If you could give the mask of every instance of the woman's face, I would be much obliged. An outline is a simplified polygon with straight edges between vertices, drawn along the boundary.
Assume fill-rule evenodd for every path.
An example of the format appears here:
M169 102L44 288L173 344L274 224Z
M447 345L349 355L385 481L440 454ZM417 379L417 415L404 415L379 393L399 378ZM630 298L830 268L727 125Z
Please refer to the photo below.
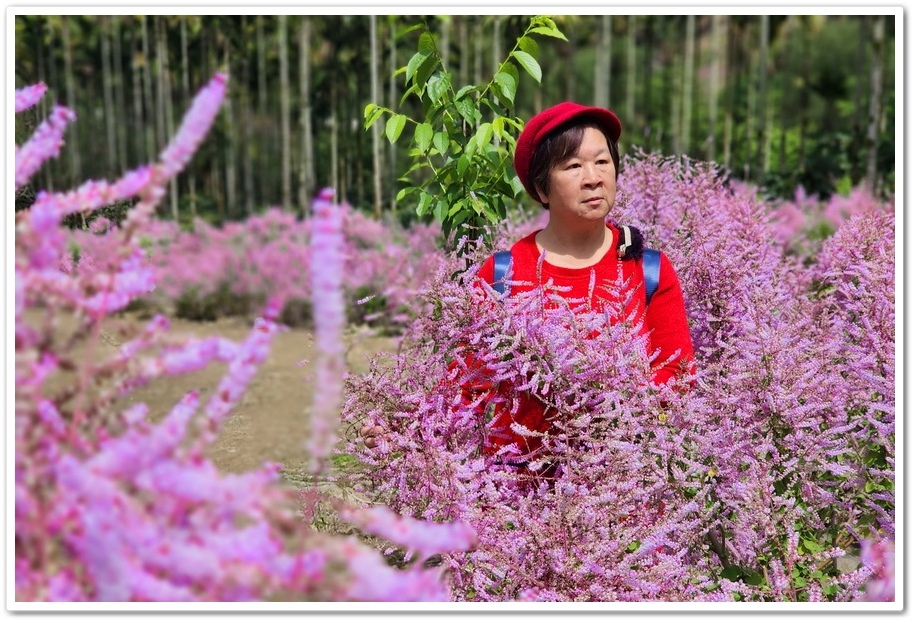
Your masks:
M570 157L557 163L550 172L549 194L539 193L541 201L548 204L551 212L551 217L575 217L587 220L605 220L616 198L616 172L607 141L601 130L591 127L585 127L579 150Z

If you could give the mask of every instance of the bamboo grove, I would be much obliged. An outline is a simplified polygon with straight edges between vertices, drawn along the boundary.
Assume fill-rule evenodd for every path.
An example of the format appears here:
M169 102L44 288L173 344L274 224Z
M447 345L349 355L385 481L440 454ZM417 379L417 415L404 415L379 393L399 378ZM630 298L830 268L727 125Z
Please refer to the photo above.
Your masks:
M529 16L212 15L208 16L134 15L19 15L15 24L15 87L44 81L50 92L35 109L16 118L16 140L30 132L56 101L67 105L81 114L60 158L44 168L36 187L59 189L85 178L110 179L118 172L152 158L175 129L176 116L205 77L220 69L232 75L231 87L216 125L190 168L173 181L160 215L187 223L199 216L215 223L241 219L272 205L300 214L320 187L334 186L342 199L378 215L391 211L409 221L413 206L397 206L398 178L409 163L406 147L379 143L363 126L363 110L369 101L410 112L403 75L397 75L416 46L411 26L426 21L449 70L463 83L484 81L528 23ZM799 186L824 197L864 183L878 195L894 192L894 16L728 15L596 15L553 17L568 39L542 42L543 80L520 80L516 113L523 117L564 98L613 108L624 122L623 150L679 154L717 162L735 177L758 184L774 196L791 196ZM17 191L17 208L28 206L30 188Z

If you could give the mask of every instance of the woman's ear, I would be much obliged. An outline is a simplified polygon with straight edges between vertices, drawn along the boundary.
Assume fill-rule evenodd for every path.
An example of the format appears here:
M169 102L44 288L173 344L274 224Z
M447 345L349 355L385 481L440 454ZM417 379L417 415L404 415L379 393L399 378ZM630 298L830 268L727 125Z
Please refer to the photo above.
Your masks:
M548 199L546 195L539 187L535 187L535 190L538 196L540 203L546 207L548 206Z

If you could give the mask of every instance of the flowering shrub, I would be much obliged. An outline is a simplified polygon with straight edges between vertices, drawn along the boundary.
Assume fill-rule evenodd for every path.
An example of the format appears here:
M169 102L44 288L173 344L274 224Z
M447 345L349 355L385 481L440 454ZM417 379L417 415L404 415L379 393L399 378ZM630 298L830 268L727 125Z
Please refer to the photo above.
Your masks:
M663 249L677 269L685 295L698 368L694 389L684 395L646 388L647 362L632 327L611 326L600 316L573 313L566 307L542 311L547 288L507 300L470 284L473 267L458 283L448 278L459 266L446 267L425 295L426 311L408 333L401 354L380 358L366 376L349 378L344 418L358 426L370 422L390 431L375 450L352 444L345 450L360 457L381 500L418 518L468 521L478 532L480 548L443 557L455 576L454 600L801 601L892 599L892 563L884 554L894 542L894 224L892 204L870 201L809 258L787 253L769 204L727 187L713 165L644 155L625 161L614 220L642 228L650 246ZM462 363L471 352L495 370L491 378L514 388L501 398L511 405L534 398L557 410L556 431L540 435L557 472L538 476L539 463L522 472L480 452L488 420L485 396L463 397L461 390L480 380ZM835 561L843 555L860 556L860 568L842 572Z
M244 392L277 332L278 301L269 300L248 337L239 344L220 337L178 340L168 335L168 318L158 314L139 330L121 325L110 315L154 289L158 276L140 240L157 226L151 218L169 180L182 170L210 127L225 94L227 76L217 73L196 97L175 136L155 163L131 171L115 182L89 181L68 193L40 192L31 208L16 214L15 293L15 601L212 601L277 599L286 596L309 600L442 600L449 594L440 569L390 568L379 553L354 537L341 538L309 528L310 505L301 506L296 493L279 485L277 464L244 474L220 474L203 452ZM322 248L322 261L332 268L313 289L322 371L318 376L326 381L339 372L340 328L341 243L333 222L342 214L325 193L316 200L312 246ZM427 554L472 547L476 536L464 523L433 525L398 516L385 508L363 509L336 502L336 507L353 525ZM189 393L155 424L143 403L119 408L131 390L156 378L174 376L201 368L214 360L228 364L226 374L204 405L197 390ZM92 235L104 240L105 252L83 257L74 266L61 221L64 217L137 196L138 201L120 229L97 223ZM25 184L44 160L57 154L73 112L58 106L27 143L16 149L16 185ZM310 449L319 460L328 454L330 419L339 398L339 386L331 384L316 394L322 414ZM34 103L43 91L41 85L16 91L16 112ZM101 341L108 331L122 331L123 344L112 353Z
M146 299L162 309L175 308L176 315L206 320L230 314L252 315L271 297L280 305L282 320L288 324L301 324L312 319L309 302L312 297L310 253L313 222L273 207L242 222L231 222L217 228L199 219L190 231L183 231L172 221L158 221L145 229L141 239L156 275L157 290ZM445 255L437 245L438 227L418 224L408 229L381 224L347 205L341 205L345 265L342 277L349 319L395 329L407 323L413 316L414 301L420 286L432 276ZM105 221L95 220L96 231L74 230L70 243L81 263L94 263L116 251L118 234Z

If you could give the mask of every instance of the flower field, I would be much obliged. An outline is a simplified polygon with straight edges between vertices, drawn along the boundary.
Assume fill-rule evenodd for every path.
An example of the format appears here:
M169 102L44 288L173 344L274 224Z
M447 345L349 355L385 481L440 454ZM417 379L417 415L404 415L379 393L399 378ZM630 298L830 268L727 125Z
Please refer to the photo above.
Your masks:
M469 284L486 251L473 248L459 258L442 250L437 227L377 222L323 190L304 219L273 209L218 228L198 220L189 231L154 216L164 189L203 141L225 94L227 77L218 73L197 95L176 135L156 160L112 182L89 181L69 193L40 192L31 208L16 215L15 601L258 601L285 598L319 601L740 601L747 602L894 601L896 524L895 205L860 190L822 202L799 191L794 201L765 201L754 188L730 184L709 164L646 154L625 157L614 220L641 228L650 245L664 250L679 273L697 356L695 386L687 393L645 386L648 361L633 325L608 326L603 317L559 307L537 315L550 288L492 304L496 294ZM306 439L309 477L327 477L333 459L355 459L369 504L325 499L344 522L405 549L408 563L395 568L361 538L316 530L311 520L321 494L306 482L296 492L280 485L279 464L240 474L222 474L205 454L285 325L300 323L315 332L316 385ZM473 353L513 390L504 400L538 399L558 411L560 431L541 440L558 469L554 479L525 475L480 453L487 412L461 390L482 379L460 362ZM118 411L119 400L136 388L201 369L215 361L228 370L208 400L191 391L165 414L150 414L143 403ZM60 106L15 153L17 189L58 152L74 112ZM399 351L376 358L366 373L345 374L341 335L354 322L402 336ZM247 338L177 339L169 334L170 315L201 320L236 314L252 321ZM133 306L150 310L150 318L110 357L99 356L102 323ZM64 229L61 219L128 199L137 201L123 224L95 218L87 230ZM539 226L545 214L520 213L498 232L502 246ZM375 423L390 431L379 448L369 449L338 431ZM16 92L16 112L32 107L45 91L39 84ZM74 380L64 388L49 381L64 373ZM61 336L62 318L76 319L75 327Z

